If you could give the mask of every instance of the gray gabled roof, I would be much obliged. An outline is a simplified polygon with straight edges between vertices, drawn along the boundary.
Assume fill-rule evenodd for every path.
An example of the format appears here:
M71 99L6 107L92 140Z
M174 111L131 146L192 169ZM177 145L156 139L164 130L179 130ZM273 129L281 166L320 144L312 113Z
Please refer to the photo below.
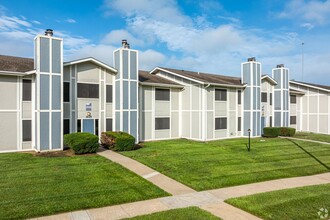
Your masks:
M0 55L0 71L13 72L22 72L22 73L30 71L34 69L34 60L30 58L15 57L13 56Z
M241 81L241 78L237 77L226 76L222 75L206 73L198 72L183 70L174 69L170 68L158 67L152 71L152 73L157 71L158 70L164 70L164 71L173 73L177 75L179 75L185 78L191 79L191 80L199 82L203 84L216 84L220 85L239 86L244 86Z
M150 74L148 71L139 70L139 82L143 85L160 85L172 87L183 87L182 85L177 83L173 81L162 77L154 74Z
M290 82L304 85L308 86L317 87L325 90L329 90L330 92L330 86L315 84L303 82L292 80L290 80Z

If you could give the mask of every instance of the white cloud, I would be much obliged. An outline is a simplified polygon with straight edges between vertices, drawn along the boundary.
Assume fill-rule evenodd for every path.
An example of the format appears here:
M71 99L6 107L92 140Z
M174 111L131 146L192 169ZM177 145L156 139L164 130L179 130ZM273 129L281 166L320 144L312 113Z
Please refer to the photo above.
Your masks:
M139 69L144 70L151 70L157 66L161 66L165 62L166 58L166 56L159 52L154 50L148 49L149 50L139 52Z
M71 18L67 19L66 18L65 22L70 23L76 23L76 20L75 20Z
M310 23L304 23L299 26L305 28L308 30L310 30L314 28L314 27L315 26Z
M121 44L121 40L125 39L132 45L136 46L140 46L144 45L144 41L135 37L130 33L126 30L122 30L124 29L120 30L114 30L108 33L101 41L101 43L106 44L119 45Z
M35 20L30 21L35 24L40 25L41 23L42 22Z
M307 0L309 1L301 0L291 0L286 4L285 8L279 15L280 18L284 18L297 19L303 21L305 21L314 25L324 25L328 23L329 23L330 13L330 0L320 1L322 0Z

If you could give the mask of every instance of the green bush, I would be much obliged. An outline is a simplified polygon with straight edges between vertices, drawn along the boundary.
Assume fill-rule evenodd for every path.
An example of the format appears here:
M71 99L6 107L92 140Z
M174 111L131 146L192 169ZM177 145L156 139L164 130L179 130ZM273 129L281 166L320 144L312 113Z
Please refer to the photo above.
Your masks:
M264 132L263 135L265 137L278 137L279 135L279 128L277 127L264 127L263 132Z
M295 135L296 130L295 128L287 127L280 127L279 130L279 136L286 136L291 137Z
M64 135L64 145L74 150L75 154L95 153L99 147L98 138L99 137L95 135L90 133L84 132L85 133L76 132L78 133L73 133Z
M105 148L111 149L117 151L125 151L134 150L135 148L135 138L131 135L127 133L123 132L117 132L109 131L107 132L102 132L101 138L101 142L102 146L107 147Z

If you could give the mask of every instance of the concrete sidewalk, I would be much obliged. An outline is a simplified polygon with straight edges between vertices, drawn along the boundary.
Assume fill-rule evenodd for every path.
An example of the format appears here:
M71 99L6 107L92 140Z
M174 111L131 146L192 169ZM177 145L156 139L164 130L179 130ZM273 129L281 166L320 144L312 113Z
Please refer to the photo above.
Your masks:
M166 191L172 194L172 196L137 202L119 205L73 212L56 215L37 218L39 220L55 220L59 219L70 220L102 220L126 218L174 209L195 206L199 207L223 219L243 219L248 220L261 219L257 217L237 208L225 203L224 200L231 198L244 196L259 193L292 188L330 183L330 173L321 174L310 176L281 179L257 183L198 192L136 161L115 152L107 150L101 150L98 154L118 163L146 179Z
M280 138L287 139L297 140L302 141L313 142L314 143L325 144L330 145L330 143L326 142L319 141L307 139L296 138L292 137L286 137L280 136Z
M327 173L310 176L300 177L281 179L232 187L178 195L131 203L106 207L73 212L56 215L37 218L39 220L56 220L60 219L67 220L105 220L126 218L179 208L183 208L192 206L196 206L210 212L214 215L226 220L237 219L251 220L259 218L244 211L225 203L224 200L231 198L249 195L259 193L305 186L324 184L330 183L330 173Z

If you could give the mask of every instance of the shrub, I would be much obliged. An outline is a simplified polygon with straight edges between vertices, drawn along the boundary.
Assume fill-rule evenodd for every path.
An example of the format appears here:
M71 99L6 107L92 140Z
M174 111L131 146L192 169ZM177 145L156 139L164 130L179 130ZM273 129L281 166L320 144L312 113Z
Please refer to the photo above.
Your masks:
M263 132L264 132L263 135L265 137L278 137L279 135L279 128L277 127L264 127Z
M117 132L110 131L106 132L102 132L101 138L101 142L102 146L107 147L105 148L111 149L117 151L125 151L134 150L135 146L135 138L131 135L125 132Z
M296 130L295 128L287 127L280 127L279 130L279 135L282 136L286 136L291 137L295 135Z
M64 135L64 145L65 145L72 149L75 153L76 154L95 153L99 147L98 138L99 137L95 135L90 133L84 132L83 133L77 132L78 133L73 133Z

